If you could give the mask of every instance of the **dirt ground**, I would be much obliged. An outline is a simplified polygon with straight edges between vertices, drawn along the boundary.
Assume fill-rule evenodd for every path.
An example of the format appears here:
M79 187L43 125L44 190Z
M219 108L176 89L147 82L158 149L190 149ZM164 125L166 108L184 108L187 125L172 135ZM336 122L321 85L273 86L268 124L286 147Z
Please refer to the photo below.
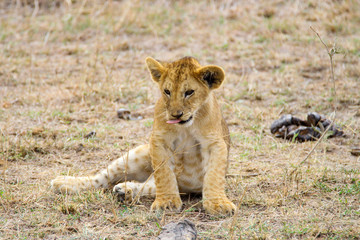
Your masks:
M0 239L155 239L164 224L186 218L195 223L200 239L360 239L360 157L350 153L352 147L360 147L360 1L313 1L256 0L244 1L129 1L85 1L5 0L0 2ZM74 196L55 194L50 190L50 180L59 175L92 175L133 147L147 142L151 132L153 107L160 94L147 72L144 61L147 56L170 61L189 55L195 57L203 64L215 64L224 67L227 78L217 95L230 128L232 141L227 187L227 195L240 209L234 217L218 217L205 214L199 196L183 195L184 206L180 213L168 212L162 214L150 212L151 199L143 199L133 207L116 202L109 190L88 191ZM300 164L317 142L298 143L276 138L269 131L270 124L282 115L290 113L302 118L312 110L334 119L345 132L346 137L324 139L305 162ZM337 53L334 58L335 89L331 79L330 62L326 50L310 27L314 28L329 47L336 43ZM122 120L115 114L118 108L125 108L143 116L143 120ZM91 131L96 131L96 136L85 138Z

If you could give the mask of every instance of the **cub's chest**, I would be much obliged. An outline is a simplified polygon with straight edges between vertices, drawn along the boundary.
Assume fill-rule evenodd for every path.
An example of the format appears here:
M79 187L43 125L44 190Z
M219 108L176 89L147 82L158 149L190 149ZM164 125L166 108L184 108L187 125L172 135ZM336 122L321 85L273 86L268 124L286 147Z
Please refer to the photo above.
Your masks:
M171 165L173 165L176 176L185 172L185 171L190 172L195 168L199 169L203 168L203 158L201 148L202 148L201 144L197 139L191 132L184 131L179 133L173 141L170 148L173 155L173 160Z
M190 154L190 153L198 151L200 147L200 143L197 140L193 134L187 131L182 131L184 132L179 132L172 141L172 143L170 147L172 151L175 155L179 155Z
M205 166L206 161L204 158L202 151L202 147L200 143L193 135L186 132L183 132L178 134L177 138L172 142L171 150L173 155L173 157L170 165L177 179L181 192L201 192L206 167Z

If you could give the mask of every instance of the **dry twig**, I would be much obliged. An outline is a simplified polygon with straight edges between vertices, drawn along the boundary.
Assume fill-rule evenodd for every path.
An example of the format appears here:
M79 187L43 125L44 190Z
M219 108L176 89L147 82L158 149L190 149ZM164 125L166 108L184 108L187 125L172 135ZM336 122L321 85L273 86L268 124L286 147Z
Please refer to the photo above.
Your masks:
M334 124L336 116L336 104L337 100L336 95L336 87L334 74L333 57L338 51L337 52L335 42L332 48L330 50L329 48L321 38L318 32L315 30L310 26L310 28L317 36L321 42L325 47L328 55L330 59L331 69L331 77L333 85L333 91L331 92L333 96L334 104L333 103L334 111L334 116L332 120L331 119L331 124L326 129L313 147L310 151L300 163L291 171L289 176L291 176L305 163L316 148L320 143L326 134L329 130Z

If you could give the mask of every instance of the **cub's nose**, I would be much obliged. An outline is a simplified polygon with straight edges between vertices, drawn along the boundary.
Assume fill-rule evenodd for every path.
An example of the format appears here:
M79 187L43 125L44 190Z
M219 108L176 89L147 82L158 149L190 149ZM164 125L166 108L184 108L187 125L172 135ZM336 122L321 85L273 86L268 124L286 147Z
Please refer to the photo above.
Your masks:
M179 111L173 112L172 111L171 116L178 119L181 118L182 114L183 116L183 112L181 110L177 110Z

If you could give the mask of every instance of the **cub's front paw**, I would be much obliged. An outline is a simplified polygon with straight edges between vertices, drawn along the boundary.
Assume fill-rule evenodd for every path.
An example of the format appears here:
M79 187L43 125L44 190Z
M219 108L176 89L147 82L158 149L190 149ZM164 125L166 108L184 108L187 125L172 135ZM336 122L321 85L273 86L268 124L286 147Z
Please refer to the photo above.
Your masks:
M236 208L236 207L229 199L225 197L221 198L217 197L219 198L211 198L204 200L203 205L206 212L213 215L231 215L235 212Z
M117 197L118 201L128 203L132 203L134 196L133 190L128 186L127 186L123 183L122 183L115 186L114 185L113 191L113 195Z
M151 207L151 209L152 211L165 210L167 209L179 211L181 209L182 203L182 202L179 195L174 194L172 195L165 195L161 197L159 197L157 196Z

